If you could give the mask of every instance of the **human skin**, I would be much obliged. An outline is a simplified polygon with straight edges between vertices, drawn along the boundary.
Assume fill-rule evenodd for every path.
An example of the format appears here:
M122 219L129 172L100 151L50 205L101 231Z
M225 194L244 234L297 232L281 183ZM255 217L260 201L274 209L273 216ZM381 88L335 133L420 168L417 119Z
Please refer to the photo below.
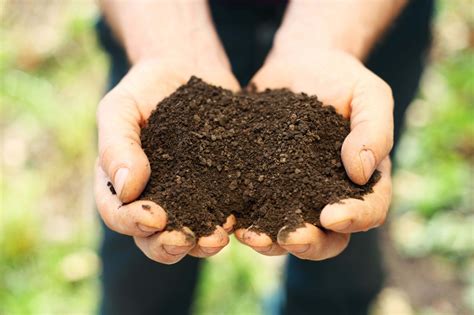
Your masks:
M390 203L391 190L389 153L392 145L393 122L392 117L393 102L390 89L382 80L365 68L361 62L372 46L403 6L403 1L350 0L345 2L327 1L291 1L284 22L275 39L274 46L265 63L253 80L259 89L285 87L294 91L317 95L326 104L334 105L339 112L351 120L351 132L344 143L341 153L344 165L351 179L358 184L365 184L376 167L382 171L382 178L374 188L374 193L361 200L348 200L341 204L328 205L322 212L321 222L331 232L324 232L310 223L292 233L281 232L275 244L267 235L241 229L235 232L239 240L265 255L277 255L289 252L301 258L315 260L330 258L340 253L347 245L350 233L367 230L383 223ZM168 264L177 262L187 254L198 257L207 257L217 253L226 245L235 220L232 216L210 236L197 239L189 228L179 231L166 231L166 213L160 206L150 201L137 200L150 176L149 162L140 145L140 129L157 103L194 75L203 78L206 82L237 91L240 87L231 72L229 64L212 24L206 1L123 1L101 0L103 14L127 52L132 67L122 81L101 100L97 113L99 133L99 157L96 169L95 196L99 211L107 226L120 233L133 236L138 247L151 259ZM118 194L112 195L106 184L112 182ZM149 212L143 209L142 205L150 206Z
M137 199L146 185L151 172L148 160L140 145L140 129L158 103L187 81L191 75L195 75L210 83L222 86L235 91L239 89L238 83L231 72L229 63L213 27L207 4L204 0L190 1L119 1L103 0L101 4L102 11L112 28L116 37L121 41L132 65L130 70L117 86L112 89L100 102L97 112L99 156L96 168L95 197L99 212L106 225L114 231L134 237L136 244L150 259L167 264L175 263L188 254L197 257L206 257L216 254L229 242L229 234L236 219L232 216L211 235L197 239L189 228L185 228L181 231L165 231L166 223L166 212L154 202ZM117 194L113 195L107 186L108 181L112 182Z
M348 199L336 204L327 205L322 211L320 219L325 231L308 223L292 232L283 227L274 243L268 235L244 229L235 230L236 237L243 243L265 255L278 255L290 253L302 259L321 260L333 257L342 252L348 245L351 233L365 231L379 226L385 222L391 199L391 179L389 154L393 144L393 100L390 87L381 79L367 69L362 62L367 56L371 48L387 27L405 5L405 1L381 1L359 0L337 1L291 1L281 28L276 35L273 47L264 64L252 80L258 89L287 87L293 91L317 95L323 103L333 105L339 113L351 121L351 131L343 143L341 155L346 171L353 182L361 185L367 183L376 168L383 174L371 194L365 196L364 200Z

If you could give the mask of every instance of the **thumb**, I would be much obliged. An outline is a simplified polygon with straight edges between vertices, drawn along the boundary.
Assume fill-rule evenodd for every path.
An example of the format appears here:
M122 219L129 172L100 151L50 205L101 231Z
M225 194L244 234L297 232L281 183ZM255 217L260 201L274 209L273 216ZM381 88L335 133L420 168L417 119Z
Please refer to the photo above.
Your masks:
M120 200L125 203L131 202L137 198L143 190L149 178L151 172L149 163L147 158L141 147L140 136L140 124L142 117L132 97L121 91L119 85L107 94L100 103L97 113L97 117L99 136L99 159L101 167L112 181L116 192Z
M355 87L351 105L351 131L344 141L341 151L342 160L348 175L353 182L360 185L367 183L374 171L383 159L389 154L393 144L393 99L390 87L383 81L371 72L367 79L359 82Z

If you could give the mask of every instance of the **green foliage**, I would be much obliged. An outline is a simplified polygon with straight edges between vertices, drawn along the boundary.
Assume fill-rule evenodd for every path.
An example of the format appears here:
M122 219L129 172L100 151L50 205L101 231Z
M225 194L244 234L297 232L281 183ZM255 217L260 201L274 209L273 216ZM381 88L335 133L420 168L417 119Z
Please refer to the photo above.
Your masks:
M422 216L430 217L439 212L448 211L459 211L473 214L472 201L473 186L472 182L474 154L474 60L472 52L465 52L437 65L427 75L425 86L422 90L421 100L415 103L409 111L409 127L401 143L397 157L397 164L402 171L398 177L403 184L408 172L411 177L412 183L407 186L413 189L402 189L403 193L399 196L398 201L399 208L418 211Z
M239 315L242 314L262 314L261 304L263 300L277 288L279 277L279 267L284 261L277 258L271 258L262 256L243 246L233 239L229 247L215 257L208 259L202 270L198 294L195 307L195 313L204 315L213 314Z
M55 33L57 43L44 54L39 54L33 49L43 41L42 37L27 45L32 51L20 49L21 35L27 35L29 26L14 24L10 19L2 19L0 31L0 125L2 139L2 167L0 223L0 314L44 314L93 313L98 296L97 276L100 264L94 250L98 235L98 226L93 217L91 173L95 152L95 108L104 81L105 61L96 44L93 29L94 15L68 8L63 13L69 17L64 23L63 31ZM17 17L15 7L11 7L13 17ZM43 27L34 24L34 29Z

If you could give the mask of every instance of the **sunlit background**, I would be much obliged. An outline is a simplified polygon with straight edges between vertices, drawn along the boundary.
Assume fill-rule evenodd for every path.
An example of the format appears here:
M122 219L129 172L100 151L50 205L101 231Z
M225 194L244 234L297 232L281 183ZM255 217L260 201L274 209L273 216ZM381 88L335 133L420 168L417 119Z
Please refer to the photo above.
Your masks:
M98 13L94 0L58 0L54 1L0 0L0 131L1 135L0 284L0 314L92 314L96 309L99 297L98 282L101 266L96 251L100 232L92 195L92 166L96 154L95 135L95 107L104 90L108 60L98 47L93 27ZM473 181L474 149L474 5L470 0L439 0L435 24L435 39L430 65L425 74L419 95L408 112L406 132L396 159L398 166L394 179L395 195L391 218L384 233L384 249L389 280L373 307L373 315L452 314L470 314L474 309L474 185ZM254 253L233 241L222 253L208 260L201 278L195 309L196 314L261 314L263 301L277 289L283 258L268 258Z

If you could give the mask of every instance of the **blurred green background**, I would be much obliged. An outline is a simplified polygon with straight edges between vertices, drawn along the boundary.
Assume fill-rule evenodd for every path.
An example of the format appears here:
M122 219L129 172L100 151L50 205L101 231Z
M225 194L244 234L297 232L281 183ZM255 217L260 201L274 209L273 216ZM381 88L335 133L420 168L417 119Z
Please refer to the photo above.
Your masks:
M104 89L108 62L96 43L93 26L98 13L93 0L42 1L0 0L0 131L1 135L0 282L0 314L92 314L96 309L99 297L98 282L101 266L96 250L100 236L92 193L92 168L96 153L95 138L95 107ZM395 195L391 217L384 230L384 250L389 279L373 308L373 315L450 314L470 314L474 309L474 173L474 3L469 0L439 0L435 24L435 40L430 59L431 63L425 74L419 96L408 111L407 128L396 159L397 169L394 180ZM196 314L262 314L261 301L277 289L284 258L268 258L256 254L233 241L222 253L207 261L202 274L195 308Z

